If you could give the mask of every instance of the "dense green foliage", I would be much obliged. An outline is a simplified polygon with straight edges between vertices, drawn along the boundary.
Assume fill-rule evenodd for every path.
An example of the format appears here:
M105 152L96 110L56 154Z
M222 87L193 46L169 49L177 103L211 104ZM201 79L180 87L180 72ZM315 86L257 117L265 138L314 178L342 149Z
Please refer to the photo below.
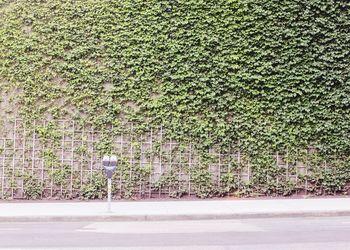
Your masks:
M252 156L264 152L285 151L296 152L308 148L316 148L325 157L348 157L350 152L350 4L348 0L169 0L124 0L120 1L98 0L0 0L0 94L13 98L21 116L30 121L35 119L72 118L88 124L108 133L111 124L117 129L122 122L131 121L139 124L140 129L163 125L170 137L186 142L196 142L199 148L206 149L218 144L222 150L234 145ZM268 160L259 163L260 157L256 156L255 170L258 174L254 180L257 186L278 174ZM199 179L204 173L199 171L192 177ZM13 108L9 106L6 114L10 115ZM107 150L101 141L101 150ZM271 192L277 192L277 183Z

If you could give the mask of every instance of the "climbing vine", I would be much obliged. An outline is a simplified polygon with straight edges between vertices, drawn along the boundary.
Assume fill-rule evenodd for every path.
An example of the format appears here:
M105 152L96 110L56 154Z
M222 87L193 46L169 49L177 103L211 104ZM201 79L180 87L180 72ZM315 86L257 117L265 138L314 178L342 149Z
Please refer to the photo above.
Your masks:
M313 184L305 188L314 193L329 193L344 192L349 176L347 162L350 152L350 3L346 0L290 0L286 1L272 0L130 0L118 1L98 0L74 1L0 0L0 116L0 124L5 127L7 118L18 116L24 119L47 147L47 162L52 161L54 149L60 139L55 123L57 119L71 119L102 132L97 148L100 154L111 153L113 149L111 137L126 130L123 124L130 122L136 124L132 132L136 137L162 124L168 138L185 143L193 143L204 164L188 171L195 184L194 189L199 198L234 192L288 195L304 188L286 178L286 171L278 167L270 156L277 151L296 152L289 162L299 163L298 154L311 148L323 161L331 162L330 168L322 168L323 164L308 163L309 171L303 178ZM211 182L206 161L208 150L215 146L222 152L235 148L245 153L251 161L252 178L247 185L229 171L220 177L224 187ZM120 174L122 179L129 180L130 190L138 186L149 185L149 177L152 167L138 170L134 166L124 164ZM160 188L169 181L174 196L182 196L185 192L174 173L170 173L155 184L154 188ZM64 185L64 180L71 172L61 165L61 171L49 174L57 185ZM95 198L90 191L95 189L87 185L82 188L83 196ZM32 125L35 120L51 120L50 124L44 127ZM129 177L130 168L139 173ZM103 191L99 183L96 188L101 195ZM84 146L77 152L84 154Z

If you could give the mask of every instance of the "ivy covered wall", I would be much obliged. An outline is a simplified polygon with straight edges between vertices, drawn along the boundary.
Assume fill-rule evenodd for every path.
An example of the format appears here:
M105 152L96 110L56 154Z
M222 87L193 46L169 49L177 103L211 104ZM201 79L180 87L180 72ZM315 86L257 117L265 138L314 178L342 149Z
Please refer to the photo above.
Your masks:
M162 125L168 132L168 136L178 141L195 143L199 151L205 151L214 146L224 151L235 146L256 160L256 173L273 177L274 170L266 156L266 152L287 151L298 155L300 151L311 148L317 151L323 159L337 159L341 162L335 168L346 164L350 151L350 2L346 0L216 0L126 0L120 1L98 0L0 0L0 122L4 128L9 117L20 117L32 125L34 120L51 119L73 119L83 124L89 124L100 130L108 137L112 130L122 128L122 123L131 122L138 124L140 132ZM261 181L257 176L256 187L267 181ZM344 180L344 185L349 180L347 175ZM105 153L112 150L104 147Z

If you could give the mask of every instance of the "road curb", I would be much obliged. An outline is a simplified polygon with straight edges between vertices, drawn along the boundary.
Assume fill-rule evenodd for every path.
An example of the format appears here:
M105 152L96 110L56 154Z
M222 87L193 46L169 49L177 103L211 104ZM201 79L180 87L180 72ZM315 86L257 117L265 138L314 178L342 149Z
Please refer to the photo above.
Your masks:
M165 221L188 220L203 220L226 219L246 219L269 218L281 218L304 217L321 217L344 216L350 216L350 211L322 211L312 212L306 211L308 212L292 212L270 213L246 213L224 214L197 214L187 215L183 214L165 215L103 215L69 216L70 215L45 216L0 216L0 222L68 222L101 221Z

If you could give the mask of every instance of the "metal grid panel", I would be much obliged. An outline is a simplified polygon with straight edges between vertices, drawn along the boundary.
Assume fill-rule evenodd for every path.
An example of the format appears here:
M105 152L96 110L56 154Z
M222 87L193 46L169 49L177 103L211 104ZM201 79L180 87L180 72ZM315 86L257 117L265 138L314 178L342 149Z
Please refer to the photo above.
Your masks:
M16 118L11 124L11 128L0 136L0 164L1 198L25 198L24 177L25 173L29 173L42 183L43 191L40 198L74 198L79 191L79 187L92 179L94 173L101 172L100 156L97 149L101 136L101 131L97 131L90 126L82 126L75 121L67 120L55 121L55 130L60 139L57 144L50 141L43 143L37 130L29 132L22 120ZM241 181L246 182L250 180L252 172L250 163L241 152L234 150L229 150L223 154L218 148L209 149L210 160L204 163L191 143L184 145L166 137L166 132L161 126L158 130L152 129L141 136L135 136L134 132L135 126L129 123L125 132L113 135L112 142L112 151L119 156L128 171L128 176L130 180L138 177L136 170L149 167L153 170L146 179L131 187L132 194L141 197L162 197L174 192L173 188L165 185L156 188L152 185L171 172L176 175L180 184L178 188L184 189L191 195L193 191L191 180L191 169L203 165L207 166L216 184L220 185L221 175L232 172ZM286 177L297 182L299 174L307 173L307 167L302 163L289 164L285 153L276 153L275 158L277 166L283 169ZM115 197L124 197L126 192L131 192L124 175L120 172L114 176ZM31 125L44 129L51 125L49 121L37 121ZM69 168L69 176L59 175ZM59 181L55 180L54 174L60 177Z

